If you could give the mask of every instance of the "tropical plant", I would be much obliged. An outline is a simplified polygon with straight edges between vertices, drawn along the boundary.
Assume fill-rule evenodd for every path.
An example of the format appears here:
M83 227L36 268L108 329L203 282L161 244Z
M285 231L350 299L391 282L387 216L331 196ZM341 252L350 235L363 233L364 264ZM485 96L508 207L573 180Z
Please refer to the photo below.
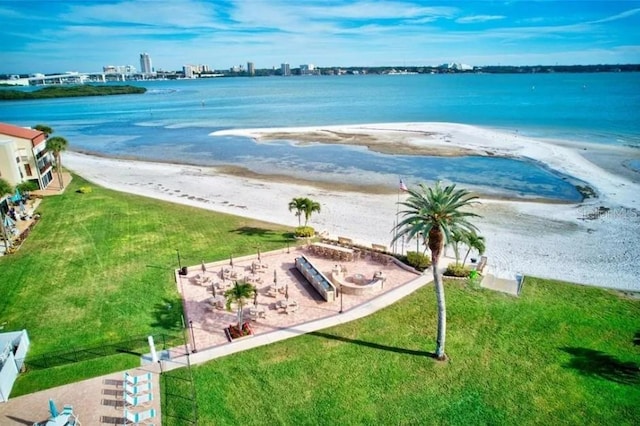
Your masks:
M466 234L466 239L465 244L469 247L464 257L462 265L464 266L469 255L472 249L477 250L479 255L483 255L486 249L485 244L485 239L483 236L479 235L475 232L470 232Z
M309 238L314 236L315 234L315 230L313 227L307 226L300 226L295 229L295 236L299 238Z
M473 205L476 198L464 189L456 189L455 184L442 187L438 181L434 187L430 188L423 184L419 184L418 188L407 190L409 197L399 204L405 208L400 212L404 218L396 225L394 241L405 235L410 239L421 233L431 252L432 266L438 310L436 350L435 357L439 360L445 360L446 314L446 308L444 288L441 275L438 270L438 265L443 249L445 240L450 240L454 229L471 231L478 229L467 220L478 215L468 211L463 211L463 208Z
M9 194L13 194L14 190L13 186L6 180L2 178L0 178L0 197L1 199L3 195Z
M423 270L431 266L431 260L428 255L419 252L409 251L407 253L407 263L415 268L419 270Z
M444 273L445 276L464 278L469 277L471 270L458 263L450 263L447 267Z
M317 202L307 198L305 202L304 208L305 224L304 224L306 227L308 222L311 217L312 213L316 212L319 213L321 212L321 207L320 203Z
M300 197L298 198L294 198L290 201L288 205L289 211L296 211L295 215L298 217L299 222L299 226L301 226L301 218L304 213L305 221L304 225L306 226L311 216L315 212L320 213L321 207L319 203L308 198Z
M307 198L300 197L298 198L294 198L290 201L288 205L289 211L293 211L294 210L296 211L295 215L298 217L299 225L300 227L301 225L301 218L305 208Z
M47 139L46 149L53 153L56 163L56 168L58 176L61 190L63 188L62 169L61 157L61 153L67 149L68 143L66 139L62 137L54 137Z
M236 281L232 287L224 293L226 300L226 309L231 312L231 303L237 303L237 312L238 322L237 326L238 330L242 330L243 318L243 310L249 300L255 295L256 289L252 284L242 281Z
M36 124L38 125L33 126L33 129L43 132L46 136L47 137L49 137L54 131L52 128L46 125L40 124Z
M37 190L39 189L38 185L33 181L25 181L16 185L16 189L17 189L22 193L26 193Z

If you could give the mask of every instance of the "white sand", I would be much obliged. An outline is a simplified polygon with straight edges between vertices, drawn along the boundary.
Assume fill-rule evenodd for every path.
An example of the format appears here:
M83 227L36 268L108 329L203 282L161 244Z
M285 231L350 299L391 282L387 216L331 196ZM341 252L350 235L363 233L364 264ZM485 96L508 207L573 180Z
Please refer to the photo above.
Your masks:
M470 126L446 123L397 123L365 125L305 128L236 130L215 133L242 135L257 138L275 132L304 132L328 130L335 132L374 134L387 142L427 146L435 145L466 148L478 152L491 152L497 155L527 157L588 183L598 192L599 197L578 205L564 205L526 202L484 201L477 211L484 217L476 222L486 238L490 272L502 277L511 277L518 273L600 286L640 291L640 202L640 185L601 169L581 156L577 148L523 137L517 134ZM199 167L108 159L69 152L64 154L64 165L95 183L113 189L292 226L297 225L297 220L286 206L293 197L307 196L322 203L322 213L312 217L311 224L319 231L326 231L332 236L346 236L364 244L376 243L389 244L396 211L397 195L377 195L329 191L308 186L280 183L216 174L215 168ZM584 220L584 216L595 211L601 205L612 209L594 220ZM415 240L406 243L406 249L415 250Z

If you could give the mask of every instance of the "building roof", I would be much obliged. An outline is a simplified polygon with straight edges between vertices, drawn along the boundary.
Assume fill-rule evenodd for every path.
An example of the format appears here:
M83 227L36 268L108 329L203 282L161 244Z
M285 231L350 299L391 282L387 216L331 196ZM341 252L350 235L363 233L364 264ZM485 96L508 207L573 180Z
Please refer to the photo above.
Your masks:
M0 135L6 135L15 137L32 141L34 147L46 139L46 135L42 132L37 130L21 127L3 123L0 123Z

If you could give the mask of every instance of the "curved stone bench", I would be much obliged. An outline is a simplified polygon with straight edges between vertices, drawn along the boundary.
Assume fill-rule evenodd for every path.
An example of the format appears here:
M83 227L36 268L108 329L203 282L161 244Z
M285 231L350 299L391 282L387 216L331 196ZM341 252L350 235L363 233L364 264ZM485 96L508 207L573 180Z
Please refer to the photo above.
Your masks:
M373 293L381 290L384 282L384 278L378 278L374 280L371 280L364 284L356 284L352 282L348 282L342 274L332 271L330 277L333 284L344 292L344 294L360 295Z

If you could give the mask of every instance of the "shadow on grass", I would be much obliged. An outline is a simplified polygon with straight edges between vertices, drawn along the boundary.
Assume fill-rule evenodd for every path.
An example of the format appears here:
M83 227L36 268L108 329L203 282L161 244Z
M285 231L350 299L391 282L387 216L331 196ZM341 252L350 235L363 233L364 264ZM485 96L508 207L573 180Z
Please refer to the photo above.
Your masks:
M612 356L599 351L585 348L563 347L562 350L570 354L574 357L565 367L577 370L583 375L600 377L604 379L623 384L631 385L640 383L640 366L632 362L622 362Z
M640 331L636 332L634 337L633 340L633 344L637 346L640 346Z
M178 331L182 329L182 325L181 320L183 311L182 310L182 304L180 299L163 298L163 301L154 306L153 314L155 318L155 322L151 324L154 328L158 327L168 331Z
M271 237L270 240L274 242L279 242L286 243L288 242L292 243L295 241L293 232L289 232L275 231L267 228L251 227L246 226L229 231L231 232L243 235L255 237L255 236L266 237Z
M410 349L394 347L371 342L347 338L342 336L334 335L322 332L312 332L308 334L329 339L360 345L376 349L417 356L423 356L433 358L435 359L435 353Z
M235 229L230 231L242 235L253 236L257 236L278 235L274 231L266 228L250 227L246 226Z

